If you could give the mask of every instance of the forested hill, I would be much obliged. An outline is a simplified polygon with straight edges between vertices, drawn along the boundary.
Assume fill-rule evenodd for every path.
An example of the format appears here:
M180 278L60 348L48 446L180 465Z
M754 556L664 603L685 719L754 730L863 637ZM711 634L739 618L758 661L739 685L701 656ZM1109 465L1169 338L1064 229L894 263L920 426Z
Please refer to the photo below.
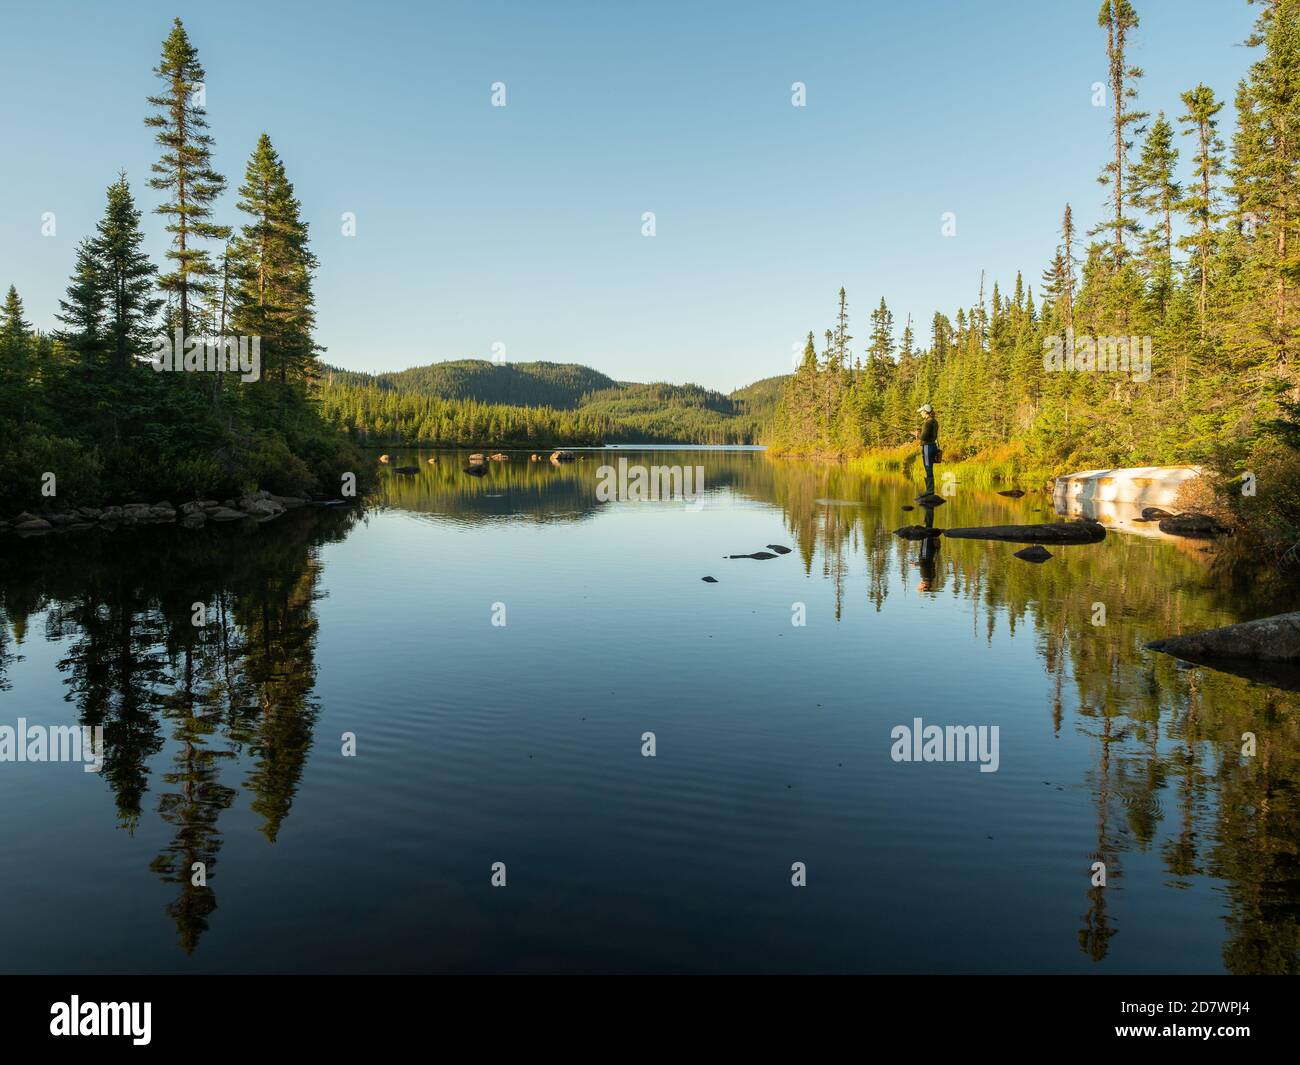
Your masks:
M470 399L485 403L554 408L558 410L576 410L585 394L616 387L618 382L584 365L543 361L499 364L484 360L465 359L437 363L373 375L327 367L325 373L343 384L362 385L372 384L381 390L429 395L445 399Z
M760 442L763 426L775 408L786 377L769 378L727 395L692 384L619 382L584 365L546 362L496 364L482 360L458 360L375 375L326 367L322 382L322 401L327 417L365 443L469 444L634 442L744 444Z

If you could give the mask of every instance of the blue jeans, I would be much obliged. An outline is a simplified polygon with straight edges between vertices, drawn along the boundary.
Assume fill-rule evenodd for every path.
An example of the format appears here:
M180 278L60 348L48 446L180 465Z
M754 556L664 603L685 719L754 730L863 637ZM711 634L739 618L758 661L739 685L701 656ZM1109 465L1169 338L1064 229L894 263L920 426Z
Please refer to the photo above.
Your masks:
M934 494L934 477L933 468L938 448L936 443L921 443L921 455L926 477L926 493Z

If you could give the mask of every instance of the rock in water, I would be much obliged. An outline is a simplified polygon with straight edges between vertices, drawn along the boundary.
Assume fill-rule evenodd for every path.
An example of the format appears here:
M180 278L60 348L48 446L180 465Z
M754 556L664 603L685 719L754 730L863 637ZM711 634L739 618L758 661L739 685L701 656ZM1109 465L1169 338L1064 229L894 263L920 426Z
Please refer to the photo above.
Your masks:
M910 525L894 530L895 535L908 540L921 540L940 537L944 530L920 525Z
M773 559L779 556L768 551L759 551L748 554L734 554L727 557L733 559L747 558L761 560Z
M1022 489L1015 489L999 491L998 494L1005 497L1014 498L1018 498L1023 497L1026 493Z
M1104 540L1106 533L1105 527L1097 523L1078 521L1039 524L1035 525L1017 525L948 529L944 534L949 538L981 539L1025 543L1047 543L1072 544L1094 543Z
M1141 512L1141 516L1144 520L1151 521L1173 516L1171 513L1157 507L1144 507Z
M924 493L916 497L916 502L920 504L924 507L931 508L943 504L947 501L943 498L933 493Z
M1176 515L1167 515L1159 519L1158 528L1168 534L1194 538L1208 538L1226 533L1230 530L1215 518L1209 515L1198 513L1187 513Z
M765 546L770 550L775 552L780 555L791 553L791 548L779 545L769 544Z
M1300 612L1293 612L1191 634L1166 638L1148 643L1145 647L1191 661L1231 658L1278 662L1300 662Z
M705 576L701 578L703 582L710 583L718 583L717 579L712 576Z
M1030 562L1037 563L1043 563L1054 556L1039 544L1035 544L1014 553L1014 557Z

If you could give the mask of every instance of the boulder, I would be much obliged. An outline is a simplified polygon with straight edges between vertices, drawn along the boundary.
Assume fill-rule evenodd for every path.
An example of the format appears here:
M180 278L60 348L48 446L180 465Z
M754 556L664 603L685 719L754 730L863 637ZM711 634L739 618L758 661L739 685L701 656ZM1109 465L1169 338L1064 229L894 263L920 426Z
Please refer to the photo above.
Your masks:
M564 450L556 450L549 457L551 462L555 464L574 462L576 457L572 452Z
M1212 660L1221 658L1300 663L1300 612L1292 612L1186 635L1170 637L1148 643L1146 647L1191 661Z
M919 525L910 525L894 530L894 534L904 539L911 540L921 540L935 538L943 535L943 530L936 528Z
M916 502L925 507L934 507L945 504L946 500L938 495L931 493L923 493L916 497Z
M14 525L18 525L35 520L37 520L37 515L25 511L18 514L13 520Z
M79 520L77 515L68 513L56 513L48 516L48 521L55 526L66 526L71 525Z
M78 515L85 520L92 521L98 520L102 515L102 511L100 508L86 507L78 507L77 510Z
M1042 563L1052 558L1052 554L1039 544L1035 544L1015 552L1014 557L1033 563Z
M1165 518L1174 516L1169 512L1157 507L1144 507L1141 512L1141 518L1147 521L1158 520Z
M272 494L268 498L287 510L301 507L307 504L309 500L302 498L277 495Z
M1175 515L1167 515L1159 520L1158 528L1164 533L1191 538L1210 538L1229 532L1229 528L1211 515L1196 513L1186 513Z
M245 519L248 515L232 508L224 507L219 507L218 509L207 515L211 520L219 522L225 522L236 521Z
M13 527L15 532L24 533L40 533L48 531L53 528L50 522L40 518L33 517L29 517L27 521L15 522Z
M1082 544L1101 542L1106 536L1105 527L1092 521L1047 523L1035 525L1014 525L949 529L943 534L949 538L963 538L1028 543Z

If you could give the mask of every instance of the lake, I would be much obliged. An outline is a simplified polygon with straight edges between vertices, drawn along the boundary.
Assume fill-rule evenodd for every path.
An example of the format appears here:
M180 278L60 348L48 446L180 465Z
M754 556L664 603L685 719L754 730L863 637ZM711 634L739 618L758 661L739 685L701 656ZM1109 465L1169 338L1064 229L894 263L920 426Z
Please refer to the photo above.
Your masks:
M70 763L0 762L0 968L8 972L400 972L435 971L1296 972L1300 945L1300 694L1144 651L1145 641L1286 609L1266 588L1213 565L1204 544L1112 531L1101 544L1056 548L1042 566L1011 557L1020 544L941 539L935 552L893 536L919 484L740 450L622 448L557 466L516 452L479 479L461 473L465 453L392 452L418 474L382 469L378 490L361 507L301 509L267 525L77 533L4 543L0 557L0 724L103 726L106 752L100 773ZM601 502L597 468L624 456L631 464L703 467L701 499ZM997 762L896 760L895 729L934 725L997 729ZM1014 500L960 486L933 518L937 527L1051 520L1046 496ZM770 559L726 559L775 544L793 549Z

